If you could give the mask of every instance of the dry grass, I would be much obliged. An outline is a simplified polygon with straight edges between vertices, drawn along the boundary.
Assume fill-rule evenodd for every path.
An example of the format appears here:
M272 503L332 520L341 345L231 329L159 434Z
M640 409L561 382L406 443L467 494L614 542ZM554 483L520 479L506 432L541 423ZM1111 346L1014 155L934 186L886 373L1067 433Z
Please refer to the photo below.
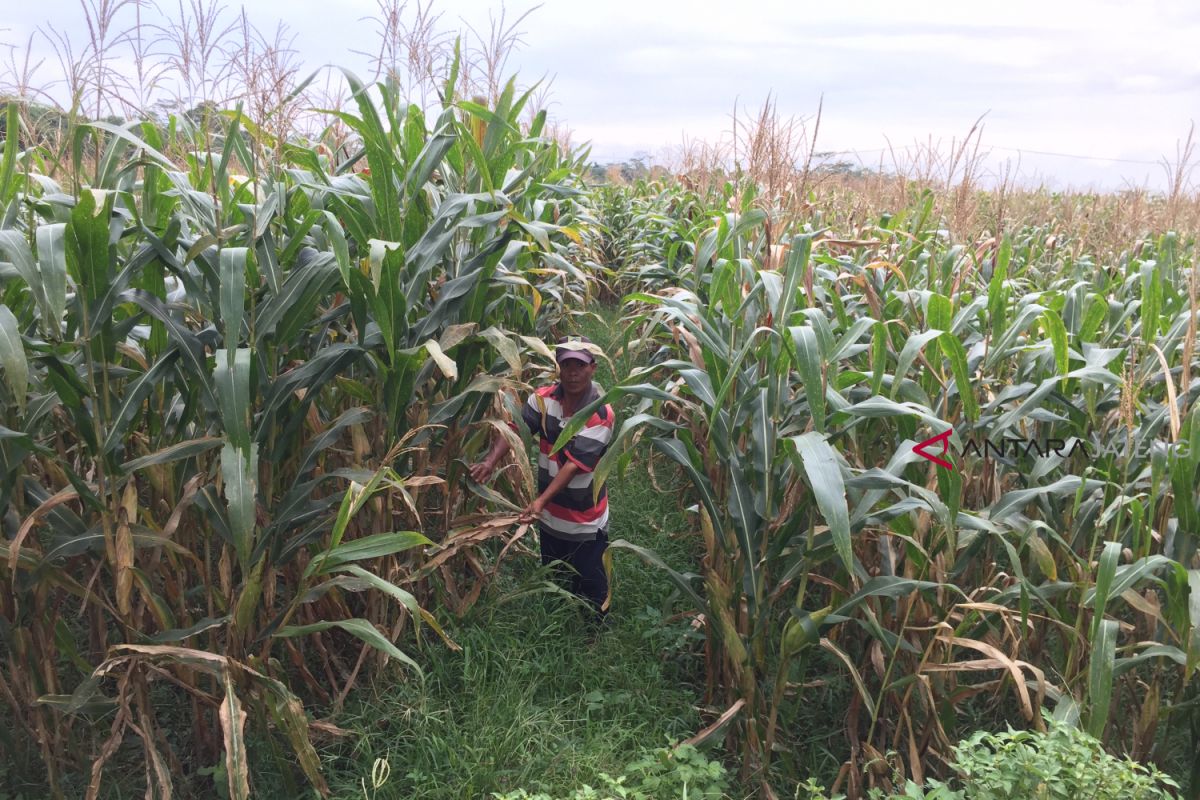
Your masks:
M740 176L759 187L759 206L773 211L773 224L784 226L796 221L811 221L818 212L821 223L849 236L866 233L885 212L914 206L925 191L933 195L933 211L958 241L981 243L1029 225L1045 227L1048 246L1067 241L1074 257L1085 253L1103 257L1118 255L1153 232L1175 230L1183 234L1200 232L1200 196L1192 180L1197 155L1194 129L1178 144L1175 156L1161 161L1168 183L1164 193L1133 187L1111 192L1055 190L1018 181L1019 164L1010 160L991 170L986 164L987 149L983 139L983 117L977 119L963 136L946 143L931 137L904 148L889 147L875 164L854 170L826 162L817 147L821 110L810 119L782 116L770 97L759 109L734 108L729 131L715 140L687 138L667 156L668 169L686 186L705 195L719 192L729 179Z

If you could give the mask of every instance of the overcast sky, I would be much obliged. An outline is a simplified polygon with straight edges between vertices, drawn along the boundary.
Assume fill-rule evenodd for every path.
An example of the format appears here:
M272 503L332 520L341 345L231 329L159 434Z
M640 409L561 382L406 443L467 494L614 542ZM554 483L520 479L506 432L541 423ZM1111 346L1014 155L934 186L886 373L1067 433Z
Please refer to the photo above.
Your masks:
M946 148L985 113L983 143L994 167L1009 159L1027 179L1041 179L1055 187L1163 186L1162 156L1173 156L1191 121L1200 117L1200 4L1186 0L1010 2L853 0L814 3L755 0L746 4L672 0L611 0L598 4L548 0L523 22L525 45L510 62L525 81L552 76L552 113L574 129L576 141L590 140L598 160L621 159L643 152L655 157L687 137L715 139L728 129L734 104L755 109L772 93L780 113L810 119L824 97L818 150L855 150L868 165L877 165L888 143L899 151L932 137ZM351 51L373 46L372 26L358 19L377 10L376 0L254 0L245 4L253 22L265 29L284 19L308 66L332 63L366 71L365 60ZM80 30L79 0L0 0L0 42L19 42L48 19L64 30ZM479 0L444 0L436 5L445 28L487 27L488 11L499 5ZM509 3L510 19L534 4Z

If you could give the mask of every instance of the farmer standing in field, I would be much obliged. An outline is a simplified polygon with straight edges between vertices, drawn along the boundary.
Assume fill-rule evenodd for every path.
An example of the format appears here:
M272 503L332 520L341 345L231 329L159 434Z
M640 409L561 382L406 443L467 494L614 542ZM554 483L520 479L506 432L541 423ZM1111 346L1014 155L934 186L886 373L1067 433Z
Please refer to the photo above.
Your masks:
M608 543L607 531L609 518L606 486L593 498L593 471L612 440L614 417L611 405L605 403L593 413L584 426L557 454L550 453L567 420L582 408L598 400L602 390L593 381L597 355L603 351L584 336L560 338L555 349L560 381L532 392L523 408L522 419L532 434L539 438L538 496L522 513L521 522L538 522L542 565L560 561L573 570L569 589L592 605L597 623L608 621L608 581L602 558ZM510 447L505 437L497 437L485 459L469 467L471 477L479 483L487 482Z

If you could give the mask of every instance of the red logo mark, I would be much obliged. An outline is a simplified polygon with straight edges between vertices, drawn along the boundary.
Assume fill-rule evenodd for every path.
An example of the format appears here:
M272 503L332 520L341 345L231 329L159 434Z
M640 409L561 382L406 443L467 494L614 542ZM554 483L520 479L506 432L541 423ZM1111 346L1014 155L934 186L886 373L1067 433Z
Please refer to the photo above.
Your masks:
M949 462L939 457L939 455L945 455L948 450L948 439L952 432L952 428L931 438L921 442L913 446L913 451L924 458L935 463L939 466L953 471L953 465ZM926 447L941 442L941 451L938 456L926 451Z

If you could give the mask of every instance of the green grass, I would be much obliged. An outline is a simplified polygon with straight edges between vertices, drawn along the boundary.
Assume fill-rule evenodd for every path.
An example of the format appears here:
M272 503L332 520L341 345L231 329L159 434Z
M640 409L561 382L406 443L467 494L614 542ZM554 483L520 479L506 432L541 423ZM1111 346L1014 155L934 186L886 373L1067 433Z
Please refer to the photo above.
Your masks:
M646 624L637 618L622 618L614 629L594 643L589 642L576 609L554 594L530 594L500 606L486 604L461 622L454 634L464 651L435 653L428 664L425 690L415 681L390 687L363 690L338 723L356 732L357 743L329 776L337 797L358 797L357 781L378 757L387 758L394 778L380 797L468 798L523 787L555 791L593 780L600 771L616 772L644 750L687 735L696 729L695 696L673 668L663 664L651 641L641 635Z
M474 798L517 788L565 793L605 772L613 774L649 750L687 737L702 727L700 637L684 618L663 624L675 611L673 588L665 575L626 551L614 551L612 626L593 639L585 625L581 606L549 588L548 577L536 558L536 538L527 540L535 554L506 558L500 578L461 621L443 609L435 612L463 650L458 654L430 641L419 659L428 676L424 687L414 677L395 684L359 688L336 723L352 733L324 754L334 798L362 798L361 778L368 779L375 759L386 758L392 775L377 797ZM680 501L684 480L659 460L655 465L658 490L649 479L646 460L635 459L625 475L610 478L611 536L653 548L677 569L694 568L692 520ZM619 310L610 307L582 320L580 331L612 352ZM271 766L263 764L257 790L267 796ZM611 370L603 364L596 379L607 387L614 381Z

